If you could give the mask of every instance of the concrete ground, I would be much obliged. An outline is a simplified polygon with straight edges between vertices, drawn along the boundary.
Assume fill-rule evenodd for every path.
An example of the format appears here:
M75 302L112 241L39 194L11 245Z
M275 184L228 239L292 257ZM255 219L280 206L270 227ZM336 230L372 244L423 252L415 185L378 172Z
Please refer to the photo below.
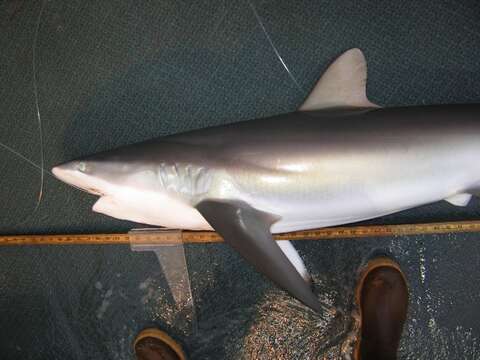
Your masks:
M296 110L328 63L347 48L358 47L364 51L369 64L368 97L383 106L480 102L480 6L477 1L436 0L420 2L400 1L232 1L218 0L190 2L174 1L30 1L0 1L0 230L1 234L123 232L140 225L108 218L90 211L95 198L62 184L46 172L40 198L42 147L45 168L83 155L150 138L207 126L251 119ZM359 266L376 254L389 254L400 262L410 282L410 307L400 351L400 359L475 359L480 357L480 277L480 245L477 234L302 242L296 244L315 280L318 297L342 313L335 318L309 312L253 270L225 244L189 245L185 249L195 309L196 327L186 329L176 311L163 273L153 252L133 252L129 246L0 247L0 353L2 359L132 359L131 344L138 330L154 325L171 331L184 345L191 359L347 359L353 321L351 314L353 290ZM378 219L370 223L400 223L476 219L480 218L480 203L477 199L463 209L442 202ZM40 137L37 102L42 130Z

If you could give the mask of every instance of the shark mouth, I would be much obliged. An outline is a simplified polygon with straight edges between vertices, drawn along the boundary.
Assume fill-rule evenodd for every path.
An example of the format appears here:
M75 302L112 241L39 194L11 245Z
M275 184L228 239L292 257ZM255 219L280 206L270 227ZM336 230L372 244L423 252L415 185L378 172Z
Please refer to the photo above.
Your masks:
M80 189L94 195L96 195L101 197L105 196L105 194L96 189L92 188L87 188L83 189Z
M55 177L60 180L79 190L95 195L99 196L103 196L106 194L98 189L107 186L102 181L93 177L82 173L78 171L67 168L65 169L60 166L52 169L52 172Z

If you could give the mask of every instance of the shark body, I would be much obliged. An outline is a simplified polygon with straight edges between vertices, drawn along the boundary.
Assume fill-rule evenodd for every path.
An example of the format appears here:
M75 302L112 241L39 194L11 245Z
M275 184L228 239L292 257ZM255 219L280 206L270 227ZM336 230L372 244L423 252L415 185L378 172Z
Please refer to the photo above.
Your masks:
M366 64L362 53L356 48L343 54L330 66L299 110L293 113L173 135L108 151L64 164L53 169L53 173L62 180L81 189L100 196L92 210L117 218L172 228L199 230L215 230L260 271L311 308L320 311L321 305L311 291L306 268L298 254L289 242L274 242L270 234L344 224L369 219L441 200L447 200L456 205L465 206L472 196L480 193L480 105L430 106L395 108L380 108L367 100L366 93Z

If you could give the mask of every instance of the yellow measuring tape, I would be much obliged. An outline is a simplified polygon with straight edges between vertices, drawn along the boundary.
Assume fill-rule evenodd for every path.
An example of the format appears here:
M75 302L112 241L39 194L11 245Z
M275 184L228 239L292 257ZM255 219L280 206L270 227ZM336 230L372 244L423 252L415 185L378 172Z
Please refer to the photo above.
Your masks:
M148 230L143 231L133 231L127 234L87 234L81 235L77 234L65 235L26 235L0 236L0 246L4 245L103 245L130 244L134 243L141 244L171 245L183 243L188 244L214 243L223 242L221 236L214 232L202 231L164 230ZM275 240L320 240L377 237L411 235L455 233L480 232L480 221L461 221L459 222L450 222L415 224L389 225L354 226L327 228L278 234L273 235Z

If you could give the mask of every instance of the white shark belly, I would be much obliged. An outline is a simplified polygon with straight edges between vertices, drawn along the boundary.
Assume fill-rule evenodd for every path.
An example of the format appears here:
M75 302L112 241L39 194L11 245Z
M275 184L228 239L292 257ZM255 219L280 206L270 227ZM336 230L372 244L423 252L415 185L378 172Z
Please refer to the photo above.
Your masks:
M190 205L172 196L161 193L143 192L141 191L131 190L120 193L116 192L114 196L104 196L99 199L93 207L93 211L124 220L150 225L177 229L200 230L212 230L212 228L208 223L196 209Z

